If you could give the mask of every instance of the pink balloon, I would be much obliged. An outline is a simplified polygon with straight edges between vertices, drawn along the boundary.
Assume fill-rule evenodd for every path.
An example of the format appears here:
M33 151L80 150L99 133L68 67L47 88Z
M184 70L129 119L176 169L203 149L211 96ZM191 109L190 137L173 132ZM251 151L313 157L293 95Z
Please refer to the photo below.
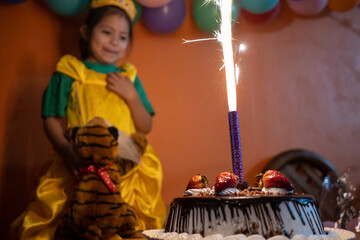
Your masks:
M137 2L146 7L153 8L155 8L163 6L167 4L173 0L137 0Z
M254 23L264 23L273 20L279 13L281 9L281 1L279 1L275 7L267 12L259 14L252 13L248 11L243 8L241 8L241 16L242 14L247 21Z
M311 16L319 14L326 6L328 2L328 0L287 0L287 2L290 8L294 12L300 15L309 16Z

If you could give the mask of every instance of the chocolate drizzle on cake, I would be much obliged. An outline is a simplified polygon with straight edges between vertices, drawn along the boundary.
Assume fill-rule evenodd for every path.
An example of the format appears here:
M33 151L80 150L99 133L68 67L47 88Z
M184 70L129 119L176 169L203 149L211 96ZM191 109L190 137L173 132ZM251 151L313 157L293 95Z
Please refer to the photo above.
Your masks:
M213 234L220 233L224 236L242 233L246 235L259 234L267 238L277 235L284 235L290 238L297 234L311 235L312 234L324 234L323 226L311 196L297 195L290 195L286 196L259 196L221 197L217 196L201 197L185 197L173 199L165 231L192 234L198 233L205 237Z

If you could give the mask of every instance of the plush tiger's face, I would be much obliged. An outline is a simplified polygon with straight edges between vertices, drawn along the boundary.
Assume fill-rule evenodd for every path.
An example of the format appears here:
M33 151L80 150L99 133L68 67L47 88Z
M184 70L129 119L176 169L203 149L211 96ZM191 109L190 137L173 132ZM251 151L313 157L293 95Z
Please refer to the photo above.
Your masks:
M103 166L108 164L116 158L119 152L118 142L117 140L118 130L114 127L109 127L105 124L94 123L83 127L73 128L72 131L72 138L75 149L79 157L82 164L88 165L93 164L91 165Z

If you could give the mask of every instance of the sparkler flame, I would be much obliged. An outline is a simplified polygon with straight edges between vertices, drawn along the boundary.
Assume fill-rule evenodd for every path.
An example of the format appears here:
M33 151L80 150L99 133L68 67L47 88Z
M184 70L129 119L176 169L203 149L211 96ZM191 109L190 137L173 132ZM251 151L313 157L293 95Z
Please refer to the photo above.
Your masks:
M233 57L232 36L232 32L231 30L232 26L231 22L232 22L232 0L216 0L215 3L219 4L221 13L221 19L220 32L218 35L218 41L222 44L223 50L224 61L226 77L226 82L228 102L229 111L236 111L237 106L236 87L236 83L237 81L235 75L235 70Z

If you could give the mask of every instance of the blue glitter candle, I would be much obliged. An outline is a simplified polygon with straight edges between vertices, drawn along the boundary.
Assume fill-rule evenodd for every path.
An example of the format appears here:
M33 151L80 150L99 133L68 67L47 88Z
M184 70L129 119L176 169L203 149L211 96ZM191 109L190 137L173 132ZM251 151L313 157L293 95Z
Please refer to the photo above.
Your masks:
M239 178L239 182L241 183L244 181L242 160L241 145L240 137L239 122L238 111L230 111L228 115L229 119L229 124L230 136L231 144L232 160L233 170L234 174L238 176Z

